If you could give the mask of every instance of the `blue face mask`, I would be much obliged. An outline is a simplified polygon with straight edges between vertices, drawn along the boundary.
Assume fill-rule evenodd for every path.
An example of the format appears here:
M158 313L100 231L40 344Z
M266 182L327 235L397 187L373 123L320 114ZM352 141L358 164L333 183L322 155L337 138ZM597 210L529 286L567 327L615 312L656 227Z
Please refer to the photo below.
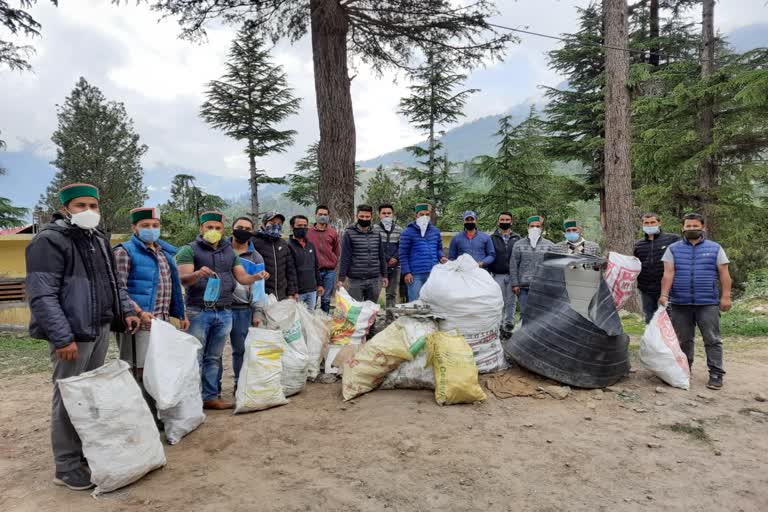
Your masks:
M160 228L142 228L138 230L138 238L146 243L153 243L160 239Z
M220 298L220 292L221 282L217 274L213 273L215 274L207 279L206 287L204 293L204 304L208 307L213 307Z
M580 238L581 237L580 233L576 232L566 232L565 235L566 240L570 242L577 242Z
M643 226L643 230L645 234L650 235L654 235L659 234L660 230L659 226Z
M282 231L282 224L269 224L264 227L264 232L269 236L276 239L281 237Z

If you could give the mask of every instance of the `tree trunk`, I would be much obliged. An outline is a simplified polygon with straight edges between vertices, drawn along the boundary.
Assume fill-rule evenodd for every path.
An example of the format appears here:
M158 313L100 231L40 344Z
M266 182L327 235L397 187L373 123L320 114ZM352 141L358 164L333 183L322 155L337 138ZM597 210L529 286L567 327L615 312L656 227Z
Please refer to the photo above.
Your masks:
M658 40L660 33L659 6L659 0L650 0L650 27L649 36L652 41L651 49L650 50L649 62L653 67L658 67L660 63Z
M706 218L708 234L712 238L715 226L715 195L714 191L718 183L719 175L719 162L714 154L707 154L701 163L700 176L700 182L701 196L700 200L701 212ZM702 62L702 79L706 81L715 73L715 45L714 16L715 0L703 0L703 24L702 37L703 41ZM699 126L699 136L702 147L707 151L714 141L713 133L714 129L714 97L706 96L701 110Z
M320 173L320 202L329 206L331 212L343 221L350 221L354 216L355 168L356 136L351 94L351 83L348 73L347 50L347 35L349 26L342 7L337 0L311 0L311 25L315 86L320 133L318 156Z
M628 87L629 67L629 52L613 49L606 49L606 68L607 80L606 91L605 148L605 161L606 245L608 250L631 255L634 244L633 204L630 159L630 100ZM604 22L607 46L612 47L627 48L628 39L628 16L626 0L603 0Z
M253 154L253 143L252 139L249 143L249 169L250 183L251 209L250 216L255 220L256 216L258 216L260 212L260 208L258 196L258 177L255 158Z

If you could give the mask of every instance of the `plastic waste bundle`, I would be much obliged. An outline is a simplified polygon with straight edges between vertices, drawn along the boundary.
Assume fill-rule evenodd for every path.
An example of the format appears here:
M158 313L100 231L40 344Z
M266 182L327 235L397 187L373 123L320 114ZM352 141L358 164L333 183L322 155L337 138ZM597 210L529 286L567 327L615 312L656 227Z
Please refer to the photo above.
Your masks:
M281 380L283 352L286 345L281 331L256 328L250 328L245 343L245 351L243 365L239 376L236 394L236 401L235 414L262 410L288 403L283 391Z
M395 321L405 330L406 339L409 344L409 350L414 356L413 360L403 362L398 368L389 373L381 384L380 389L435 389L434 371L426 365L427 354L424 347L417 351L419 341L423 345L427 335L437 331L437 323L433 320L426 318L416 318L408 316L402 316Z
M265 311L269 327L282 330L286 345L284 349L282 361L282 380L283 390L286 397L302 392L306 383L309 364L309 352L302 328L299 312L299 305L294 299L287 299L276 303L268 305Z
M486 396L478 382L478 373L472 351L464 338L458 331L448 332L437 331L427 336L427 364L433 368L435 381L435 398L438 404L445 405L464 403L471 403L485 400Z
M335 307L332 319L330 343L337 345L358 344L363 343L371 327L374 323L380 307L371 301L359 302L353 299L344 288L340 288L335 295Z
M651 321L646 327L643 337L641 338L639 355L641 364L652 372L669 385L683 389L688 390L690 386L690 371L687 358L680 348L679 342L668 314L664 307L659 307Z

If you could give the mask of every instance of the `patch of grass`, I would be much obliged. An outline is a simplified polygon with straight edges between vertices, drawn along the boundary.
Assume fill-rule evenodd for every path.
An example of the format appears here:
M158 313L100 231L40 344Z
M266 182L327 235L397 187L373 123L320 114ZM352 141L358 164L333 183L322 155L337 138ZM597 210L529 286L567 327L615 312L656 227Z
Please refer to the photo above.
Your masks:
M686 434L695 440L708 443L711 442L711 439L702 426L695 426L690 424L678 422L664 427L671 431L678 433Z
M768 337L768 314L750 311L751 307L748 303L738 303L732 310L721 315L721 335L725 337L731 336L752 337ZM625 333L631 336L642 336L645 329L645 325L643 319L637 315L628 315L621 319Z
M44 341L23 337L19 337L10 335L2 335L0 338L0 377L42 372L50 370L51 366L48 343Z
M642 317L638 315L628 315L622 319L623 329L624 327L625 334L632 336L642 336L645 330L645 325L644 321Z

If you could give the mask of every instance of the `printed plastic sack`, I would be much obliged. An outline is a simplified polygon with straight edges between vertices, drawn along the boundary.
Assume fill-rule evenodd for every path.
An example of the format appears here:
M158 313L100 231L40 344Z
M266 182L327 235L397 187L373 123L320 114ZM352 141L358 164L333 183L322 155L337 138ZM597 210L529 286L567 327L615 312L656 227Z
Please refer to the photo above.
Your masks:
M281 380L283 351L286 345L282 332L278 330L270 330L258 328L250 328L245 343L244 359L237 385L235 414L262 410L289 403L284 394Z
M472 348L477 366L481 374L504 370L508 367L499 336L499 331L504 303L501 289L488 272L480 268L471 256L465 254L447 264L435 266L420 293L420 299L429 305L432 313L443 319L439 323L440 330L447 331L458 329Z
M329 323L331 318L321 311L311 312L301 303L297 309L308 351L308 364L307 375L310 380L316 379L320 372L322 361L329 343L330 331Z
M399 366L402 362L413 359L409 347L404 329L396 322L391 324L358 349L354 356L344 364L342 379L342 391L344 400L350 400L360 395L373 390L382 382L388 373Z
M331 329L331 343L339 345L356 344L361 344L364 340L375 321L380 308L377 304L370 301L360 302L354 300L344 288L340 288L335 295L335 306Z
M280 329L287 345L284 349L282 364L282 383L285 396L291 396L302 391L306 383L309 360L309 353L306 341L304 337L299 313L300 305L293 299L287 299L267 306L265 312L269 327Z
M93 495L113 491L137 481L148 473L167 464L157 427L140 389L130 371L130 366L126 361L116 360L99 368L80 375L57 381L67 413L82 443L82 449L91 471L91 480L96 486Z
M478 373L471 348L460 334L456 330L452 332L435 332L427 336L427 364L433 367L435 379L435 397L438 404L445 405L464 403L470 403L485 400L486 396L478 382Z
M413 360L403 362L399 367L388 374L379 389L428 389L433 390L435 386L434 371L426 365L426 350L420 350ZM427 318L417 318L405 316L398 318L395 322L404 328L409 346L413 346L419 339L437 330L436 322Z
M647 327L641 339L639 355L641 364L671 386L688 390L690 385L690 371L687 358L680 348L678 340L669 316L665 308L660 305Z
M628 256L613 252L610 252L606 269L604 274L604 278L613 296L616 309L620 310L630 298L633 292L635 282L641 270L641 263L639 259L633 256Z
M198 352L201 348L201 344L197 338L176 328L171 324L162 320L154 319L151 326L149 343L146 356L143 375L143 382L147 391L155 400L158 409L168 409L177 405L184 395L188 394L189 376L193 367L198 375L198 390L199 382Z
M166 438L169 444L175 445L185 436L195 430L205 421L206 417L203 411L203 403L200 389L201 385L199 365L196 359L191 364L185 378L184 385L185 392L178 404L172 408L158 410L158 418L163 421Z

